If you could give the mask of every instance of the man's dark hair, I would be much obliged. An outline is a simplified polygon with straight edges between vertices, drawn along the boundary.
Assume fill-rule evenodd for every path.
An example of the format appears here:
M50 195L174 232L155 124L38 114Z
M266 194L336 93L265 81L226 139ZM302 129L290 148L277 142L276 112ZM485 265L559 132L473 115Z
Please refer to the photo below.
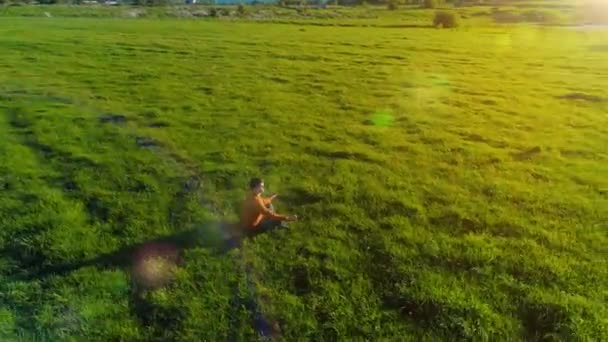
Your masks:
M250 189L253 189L257 187L263 183L263 180L260 178L259 178L255 177L257 178L252 178L249 183Z

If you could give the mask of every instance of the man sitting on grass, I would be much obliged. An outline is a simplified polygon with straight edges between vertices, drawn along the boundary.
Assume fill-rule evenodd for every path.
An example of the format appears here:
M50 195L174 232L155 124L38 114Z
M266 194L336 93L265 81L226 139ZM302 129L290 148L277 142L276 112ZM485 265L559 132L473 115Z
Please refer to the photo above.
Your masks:
M240 221L241 227L245 229L247 233L256 233L273 229L282 226L284 221L297 221L297 215L280 215L276 214L272 205L272 201L276 198L276 194L264 199L261 195L264 191L264 181L260 178L254 178L250 180L250 190L242 206Z

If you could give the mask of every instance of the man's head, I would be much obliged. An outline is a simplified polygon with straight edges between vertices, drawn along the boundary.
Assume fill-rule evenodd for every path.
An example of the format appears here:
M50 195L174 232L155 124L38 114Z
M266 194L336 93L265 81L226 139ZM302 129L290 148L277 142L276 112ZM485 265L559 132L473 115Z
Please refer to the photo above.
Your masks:
M251 191L256 194L260 194L264 192L264 181L260 178L252 178L250 181L249 186Z

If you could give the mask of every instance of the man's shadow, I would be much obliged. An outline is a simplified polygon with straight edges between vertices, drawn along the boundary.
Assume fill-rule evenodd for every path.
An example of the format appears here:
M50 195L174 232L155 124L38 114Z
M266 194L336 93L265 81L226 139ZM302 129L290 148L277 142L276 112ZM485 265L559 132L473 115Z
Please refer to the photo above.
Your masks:
M152 267L145 266L147 260L163 258L170 266L180 266L183 262L183 255L185 251L195 248L204 248L219 257L240 246L244 240L271 231L267 230L252 232L243 231L235 224L227 222L210 221L196 226L191 229L153 239L121 248L113 252L100 255L96 257L79 261L62 263L45 266L37 266L31 265L24 269L20 273L9 275L7 280L19 281L43 280L49 277L66 275L85 267L95 267L99 269L108 269L121 268L127 271L130 281L130 293L129 300L130 306L142 324L151 328L155 336L161 339L163 333L167 328L177 330L183 318L184 313L174 309L168 309L154 304L146 298L146 293L150 290L164 286L173 280L170 271L166 272L167 278L151 276L155 273ZM5 250L0 253L11 253Z
M239 232L234 223L210 221L196 226L191 229L170 235L164 236L121 248L115 251L97 256L93 258L83 260L36 267L30 267L17 274L13 274L10 278L20 281L41 280L50 276L61 276L85 267L93 266L99 268L124 268L130 270L143 258L150 256L164 258L176 264L181 264L183 253L187 250L194 248L204 248L219 256L239 247L244 239L253 235Z

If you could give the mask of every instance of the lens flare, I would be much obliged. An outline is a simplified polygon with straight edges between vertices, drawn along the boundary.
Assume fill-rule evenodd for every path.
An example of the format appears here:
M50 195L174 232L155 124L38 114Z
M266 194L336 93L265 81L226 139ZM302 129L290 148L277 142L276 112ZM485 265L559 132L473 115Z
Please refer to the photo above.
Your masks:
M179 249L171 244L157 243L151 243L141 247L135 255L133 262L132 274L135 281L140 285L146 288L157 288L166 285L173 279L179 260Z
M412 106L418 109L427 109L439 102L441 98L449 96L452 90L452 81L445 75L437 73L431 73L424 75L418 75L414 76L414 81L417 86L409 88L407 92L410 102L406 103L406 106Z
M379 110L374 113L371 117L369 121L375 126L380 127L389 127L393 125L394 117L392 113L388 110Z

